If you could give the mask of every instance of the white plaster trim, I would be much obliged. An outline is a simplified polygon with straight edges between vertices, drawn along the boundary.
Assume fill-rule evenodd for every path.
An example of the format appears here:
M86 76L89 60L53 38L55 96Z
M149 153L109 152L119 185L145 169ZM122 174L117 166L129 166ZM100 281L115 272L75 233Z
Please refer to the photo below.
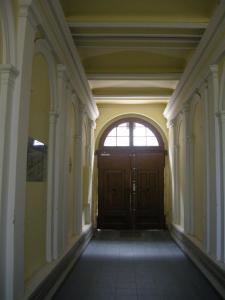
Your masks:
M120 73L114 74L109 74L99 73L101 74L95 73L88 73L87 76L88 80L175 80L175 81L179 80L182 74L183 73L155 73L141 74L137 73L131 74L118 74Z
M2 25L3 45L3 64L11 64L15 66L16 66L16 52L17 48L16 45L15 26L15 22L12 9L11 1L0 0L0 20L2 21Z
M57 101L58 99L57 95L56 78L56 63L51 53L51 51L47 41L43 39L37 39L35 43L34 55L42 54L47 63L48 67L48 71L50 90L50 101L49 124L49 134L48 157L48 178L47 197L46 230L46 259L48 263L53 259L54 255L53 244L53 233L54 229L53 222L53 213L54 215L53 206L54 198L55 171L55 142L56 136L55 136L57 117L58 117L57 112L58 105Z
M213 64L221 55L224 51L225 41L220 42L220 44L215 50L215 46L220 40L224 30L225 18L225 1L221 1L216 10L211 20L195 53L189 62L174 93L171 98L169 103L166 108L164 112L164 116L168 119L174 118L181 108L182 103L189 99L194 90L200 86L209 72L208 66L205 62L209 54L211 54L214 49L214 56L208 64Z
M168 23L168 22L161 23L159 22L144 22L140 23L134 22L135 23L125 22L122 23L118 22L85 22L67 21L68 26L72 28L150 28L148 29L157 28L164 28L175 29L179 28L184 29L206 29L208 25L208 23L198 22L200 23L190 22L185 22L181 23L173 22Z
M140 95L141 96L137 95L136 96L134 95L109 95L94 96L94 98L96 101L103 100L169 100L170 96L161 94L163 95L148 95L144 96Z
M99 113L96 105L93 99L82 64L81 63L79 55L73 41L71 34L67 25L65 19L61 6L58 0L53 1L40 0L39 2L40 7L38 12L39 16L38 17L42 26L48 37L49 42L52 50L58 58L61 63L67 66L69 79L74 90L79 96L82 102L86 104L86 109L91 119L96 119ZM58 42L60 39L60 43Z
M113 74L109 74L99 73L101 74L95 73L88 73L87 76L88 80L175 80L175 81L179 80L182 74L183 73L156 73L142 74L136 73L130 74L126 73L120 74L121 73Z

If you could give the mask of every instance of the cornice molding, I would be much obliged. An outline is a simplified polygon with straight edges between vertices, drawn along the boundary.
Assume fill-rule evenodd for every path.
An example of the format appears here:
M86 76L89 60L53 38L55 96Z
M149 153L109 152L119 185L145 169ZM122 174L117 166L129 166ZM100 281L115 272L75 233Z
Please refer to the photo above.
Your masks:
M133 74L118 74L120 73L112 74L108 74L100 73L102 74L94 73L92 74L87 74L88 81L89 80L176 80L176 81L180 80L182 73L158 73L140 74L141 73Z
M57 60L61 64L66 66L67 72L66 72L73 90L75 90L82 102L86 104L87 108L87 112L89 116L93 119L97 118L99 114L98 110L91 93L86 76L77 51L70 33L68 26L67 26L63 12L58 0L52 1L41 0L35 3L34 12L39 24L42 28L50 46L51 50L54 54Z
M164 116L168 119L174 118L178 114L181 109L182 105L191 95L195 90L201 86L207 77L209 73L209 65L214 64L221 56L224 52L225 46L225 40L220 41L224 31L225 23L225 1L221 1L221 2L217 8L215 13L212 18L207 29L204 34L202 39L195 53L192 58L189 62L174 93L171 98L169 103L166 108L164 112ZM208 65L205 62L210 54L210 59ZM219 42L219 46L215 47Z
M143 28L148 29L157 28L178 29L176 28L183 29L206 29L209 23L205 22L199 22L201 23L193 22L185 22L181 23L173 22L147 22L149 23L144 22L140 23L134 22L135 23L129 22L122 22L124 23L116 22L85 22L67 21L68 26L72 28Z

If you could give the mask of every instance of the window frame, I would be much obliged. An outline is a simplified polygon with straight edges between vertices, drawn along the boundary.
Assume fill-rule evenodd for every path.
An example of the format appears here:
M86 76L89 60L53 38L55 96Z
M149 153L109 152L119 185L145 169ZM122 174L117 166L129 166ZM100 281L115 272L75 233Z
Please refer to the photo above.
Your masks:
M158 151L156 150L163 150L164 148L164 143L162 138L160 134L156 128L151 124L147 122L144 120L137 118L125 118L117 121L113 123L108 127L105 130L102 135L100 139L99 146L100 149L119 151L127 149L146 150L146 149ZM157 140L159 145L157 146L134 146L133 143L133 125L134 123L138 123L143 125L152 131L155 136ZM104 146L104 143L108 135L112 129L124 123L129 123L129 130L130 134L129 139L129 146Z

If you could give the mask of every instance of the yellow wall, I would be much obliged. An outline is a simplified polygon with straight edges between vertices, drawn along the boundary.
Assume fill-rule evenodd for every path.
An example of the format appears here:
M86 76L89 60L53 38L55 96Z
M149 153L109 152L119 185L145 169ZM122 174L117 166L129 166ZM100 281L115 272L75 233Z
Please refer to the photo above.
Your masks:
M112 104L102 104L98 106L100 115L96 122L95 139L95 147L97 150L99 141L101 135L104 131L111 123L115 121L115 118L120 118L129 116L133 116L140 117L147 121L151 122L160 132L164 140L165 149L168 149L167 139L168 137L168 131L165 118L163 116L163 112L165 108L166 104L148 104L138 105L130 104L132 105ZM169 168L168 157L166 156L165 176L164 185L164 204L165 202L164 212L168 221L170 217L170 201L171 193L169 185L170 183L169 176L170 173ZM98 186L98 180L96 158L95 156L94 172L93 185L93 214L94 222L96 221L95 218L97 212Z
M69 185L68 206L68 241L69 241L73 238L74 234L75 220L75 156L75 149L74 145L75 141L75 117L74 108L72 104L69 107L69 113L68 111L69 119L69 124L70 136L69 134L70 139L69 158Z
M27 182L26 202L25 221L25 281L29 280L35 272L37 272L46 262L45 254L46 240L46 219L47 197L47 182ZM48 71L48 66L44 58L41 54L35 55L33 60L32 83L31 97L30 102L29 136L35 138L43 143L48 144L49 123L50 93Z
M196 238L200 241L202 241L203 235L203 217L204 185L204 145L204 137L203 122L204 110L202 102L198 102L196 106L194 115L193 124L194 152L194 159L193 164L194 168L193 187L194 214L194 234Z
M135 104L129 105L125 105L119 104L121 105L111 104L102 104L98 106L100 115L96 122L96 127L95 134L96 142L98 143L101 134L107 126L110 120L113 121L113 119L121 116L127 115L131 115L142 116L148 119L153 120L166 138L168 137L168 130L166 126L166 121L163 115L163 111L165 110L166 104L154 104L148 105L150 104L134 105ZM166 149L167 147L166 143L165 145Z
M179 204L179 216L178 221L179 219L179 224L183 229L184 225L184 191L184 177L185 173L184 164L185 159L184 154L185 140L184 123L185 122L181 121L179 129L179 154L178 158L179 158L178 164L179 184L179 200L178 198Z

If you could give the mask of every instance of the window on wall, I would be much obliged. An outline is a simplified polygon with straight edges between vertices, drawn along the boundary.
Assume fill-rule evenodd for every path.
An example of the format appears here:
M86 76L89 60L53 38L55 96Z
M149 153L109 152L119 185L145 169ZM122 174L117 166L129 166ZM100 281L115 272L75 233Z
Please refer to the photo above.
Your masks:
M103 145L106 147L120 147L120 146L124 147L133 146L137 147L142 146L146 147L147 146L155 147L159 146L159 142L154 132L147 126L143 124L137 122L133 122L131 121L129 122L125 122L117 125L110 130L105 139Z

